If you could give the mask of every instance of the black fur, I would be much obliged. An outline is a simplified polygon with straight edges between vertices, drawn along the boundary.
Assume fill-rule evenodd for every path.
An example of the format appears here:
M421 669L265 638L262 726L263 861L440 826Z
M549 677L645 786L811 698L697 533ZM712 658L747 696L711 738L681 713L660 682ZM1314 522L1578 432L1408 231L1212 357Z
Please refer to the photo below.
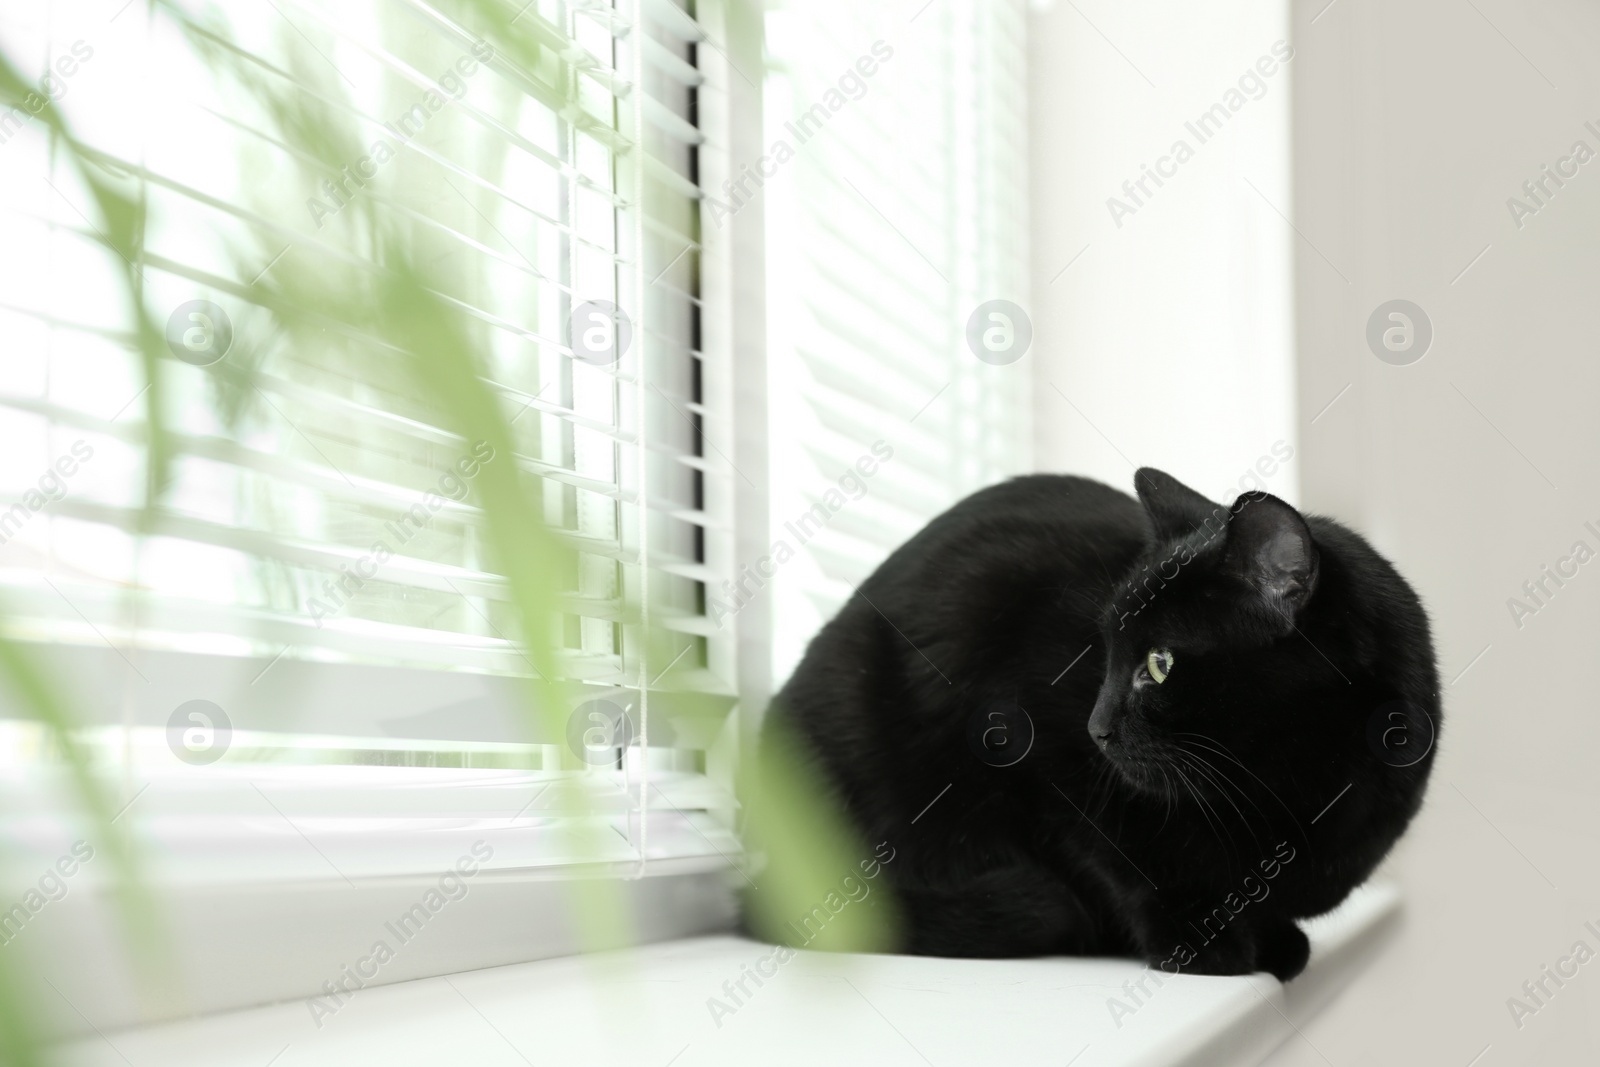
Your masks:
M818 635L770 710L800 741L800 751L763 752L765 758L802 759L833 791L863 841L891 841L897 859L884 869L901 916L901 950L915 954L985 957L1048 954L1134 955L1171 972L1229 974L1266 970L1287 981L1305 966L1308 942L1294 921L1330 910L1371 873L1420 807L1440 722L1439 689L1427 618L1411 587L1361 537L1329 518L1306 516L1267 493L1247 493L1225 508L1149 467L1135 474L1140 501L1090 479L1045 474L1020 478L976 493L940 516L890 556ZM1144 666L1150 649L1171 649L1174 662L1160 685Z

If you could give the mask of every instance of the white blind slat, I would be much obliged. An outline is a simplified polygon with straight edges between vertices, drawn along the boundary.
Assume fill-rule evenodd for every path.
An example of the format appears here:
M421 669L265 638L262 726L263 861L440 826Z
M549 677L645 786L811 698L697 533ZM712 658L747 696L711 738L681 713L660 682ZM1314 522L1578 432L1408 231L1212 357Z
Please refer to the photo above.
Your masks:
M956 0L922 15L913 48L894 12L839 4L811 5L785 1L769 8L767 40L777 69L767 91L769 139L793 141L797 124L808 123L805 144L767 184L769 407L773 419L771 529L797 553L774 577L774 677L787 678L810 637L885 557L937 513L984 485L1027 469L1031 431L1026 422L1027 365L994 366L980 361L966 345L966 317L983 302L999 298L1026 305L1027 237L1016 175L1026 173L1026 151L1018 132L1023 100L1008 74L1026 64L1026 44L1015 32L1022 0ZM851 87L839 79L847 69L857 74Z
M518 464L568 556L550 562L564 585L554 626L565 676L599 686L640 683L652 592L668 688L688 678L726 714L731 664L709 665L699 585L725 580L728 561L706 558L704 482L731 476L676 413L651 414L656 388L691 419L726 418L697 395L696 348L699 188L686 176L710 139L695 123L697 21L671 0L619 10L596 0L502 11L464 0L361 0L337 4L248 0L216 22L167 13L95 27L95 62L119 93L79 92L60 106L84 156L148 209L146 238L136 255L153 315L195 298L222 306L234 330L232 349L215 368L168 365L176 478L156 512L140 510L145 423L129 326L53 294L120 284L60 155L11 144L0 184L14 193L52 176L76 203L16 194L0 207L22 235L0 255L44 264L47 286L11 286L0 315L27 326L17 372L0 375L0 428L19 444L0 464L0 488L19 493L75 437L96 449L64 497L0 541L0 591L18 635L95 645L105 633L135 657L148 648L349 664L522 676L532 669L511 640L504 579L492 571L470 477L452 473L474 444L441 427L402 370L403 355L365 326L324 315L322 275L336 285L369 286L386 268L359 230L362 217L409 228L444 266L436 295L474 322L519 447L487 462ZM620 302L635 324L631 348L606 366L589 363L568 339L570 309L588 299ZM67 16L43 30L0 28L11 55L53 55L79 36ZM306 608L355 567L364 578L326 619ZM360 713L330 704L317 730L362 734ZM642 256L673 273L648 291L633 284ZM426 500L426 518L402 546L392 530ZM91 347L107 385L94 389L82 360ZM627 179L642 164L650 195ZM394 549L379 563L369 559L376 542ZM652 743L673 744L664 718ZM67 255L104 261L70 269ZM438 491L446 475L466 493Z

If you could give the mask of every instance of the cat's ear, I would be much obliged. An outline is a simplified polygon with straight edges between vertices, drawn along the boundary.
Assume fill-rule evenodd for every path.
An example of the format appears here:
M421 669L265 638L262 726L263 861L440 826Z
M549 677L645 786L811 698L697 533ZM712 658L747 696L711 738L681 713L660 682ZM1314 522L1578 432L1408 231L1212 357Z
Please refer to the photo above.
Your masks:
M1226 509L1210 501L1163 471L1144 466L1135 472L1134 479L1138 497L1150 518L1158 540L1169 540L1184 537L1198 529L1209 519L1226 513Z
M1223 568L1245 582L1264 600L1268 608L1284 620L1287 634L1296 615L1314 591L1319 569L1319 553L1304 518L1292 506L1270 494L1255 491L1244 493L1234 502L1223 553Z

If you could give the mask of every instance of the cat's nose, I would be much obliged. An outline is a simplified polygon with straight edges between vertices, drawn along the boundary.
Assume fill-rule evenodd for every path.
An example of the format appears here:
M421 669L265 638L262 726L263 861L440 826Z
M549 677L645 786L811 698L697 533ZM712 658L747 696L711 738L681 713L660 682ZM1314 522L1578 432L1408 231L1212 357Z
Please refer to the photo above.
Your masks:
M1113 713L1113 703L1109 700L1102 698L1097 701L1088 722L1088 731L1091 737L1103 751L1116 740Z

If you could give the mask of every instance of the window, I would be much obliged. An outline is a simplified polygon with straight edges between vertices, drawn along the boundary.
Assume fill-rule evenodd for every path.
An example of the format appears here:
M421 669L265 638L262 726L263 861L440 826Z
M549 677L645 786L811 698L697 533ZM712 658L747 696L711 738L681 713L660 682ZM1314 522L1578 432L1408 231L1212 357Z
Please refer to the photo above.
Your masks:
M128 9L112 20L56 5L7 14L5 51L25 69L52 70L47 85L76 148L19 100L5 124L6 234L3 327L11 340L0 380L3 491L18 503L1 517L0 592L8 631L74 700L92 754L138 801L132 813L165 875L238 837L239 823L195 818L202 812L281 814L286 824L245 848L255 868L284 845L269 876L353 877L445 868L486 821L506 824L503 863L524 869L598 859L633 877L652 859L722 867L735 842L709 810L729 803L703 769L733 701L731 647L704 618L704 585L728 570L726 466L709 453L729 415L716 398L728 356L700 345L699 106L707 76L696 18L670 2L627 11L554 1L528 5L374 0L367 3ZM391 263L382 234L402 234L440 300L460 311L515 440L509 455L452 430L389 338L370 329L362 305ZM555 660L570 692L574 729L552 735L526 716L519 680L534 673L486 539L480 473L493 463L520 467L556 540ZM123 280L130 275L172 351L158 365L173 453L170 482L146 511L147 394ZM599 854L574 852L559 810L528 802L553 777L586 778L604 833ZM48 771L53 761L42 731L11 704L6 761ZM71 157L138 209L126 234L103 220ZM609 708L623 708L650 748L605 735Z
M774 677L786 677L811 637L883 558L933 516L973 490L1029 468L1028 365L983 361L968 344L968 321L989 300L1027 304L1025 69L1025 13L1020 4L938 3L918 13L860 5L819 18L807 3L779 3L769 16L768 146L771 157L786 156L768 185L769 369L772 451L771 537L798 554L774 576Z
M71 700L90 759L114 787L167 895L216 923L296 944L293 967L261 943L208 949L203 929L184 930L203 1010L306 994L346 959L378 897L345 893L445 869L482 840L498 877L467 954L416 950L386 981L573 950L557 882L585 876L623 882L641 936L662 937L727 924L726 872L738 854L732 759L760 708L740 656L783 678L807 637L894 545L963 494L1027 464L1026 384L1016 368L974 357L969 320L987 300L1025 301L1020 5L941 4L909 17L778 4L763 19L730 0L356 0L341 3L135 4L112 14L49 4L0 16L0 48L24 82L0 118L6 245L0 248L0 436L0 615L5 633ZM517 469L547 532L549 664L530 660L495 536L491 484ZM415 374L397 291L446 309L508 429L508 448L470 431L437 380ZM39 850L54 848L61 754L24 703L6 695L0 745ZM747 174L792 122L816 127L777 170L753 224ZM767 590L744 577L771 555L742 533L763 528L798 552ZM272 910L272 887L292 883L318 894L318 926ZM559 715L525 715L529 677L561 683ZM127 992L95 994L101 1026L133 1019L139 1002ZM146 495L153 441L170 446L168 477ZM553 782L579 783L587 807L551 805ZM602 827L597 849L571 843L577 822ZM761 615L727 621L752 592L768 598ZM753 331L735 288L770 313ZM764 131L739 108L766 93ZM751 225L768 235L763 259L742 243ZM903 167L865 146L889 138ZM96 191L129 205L111 218Z

